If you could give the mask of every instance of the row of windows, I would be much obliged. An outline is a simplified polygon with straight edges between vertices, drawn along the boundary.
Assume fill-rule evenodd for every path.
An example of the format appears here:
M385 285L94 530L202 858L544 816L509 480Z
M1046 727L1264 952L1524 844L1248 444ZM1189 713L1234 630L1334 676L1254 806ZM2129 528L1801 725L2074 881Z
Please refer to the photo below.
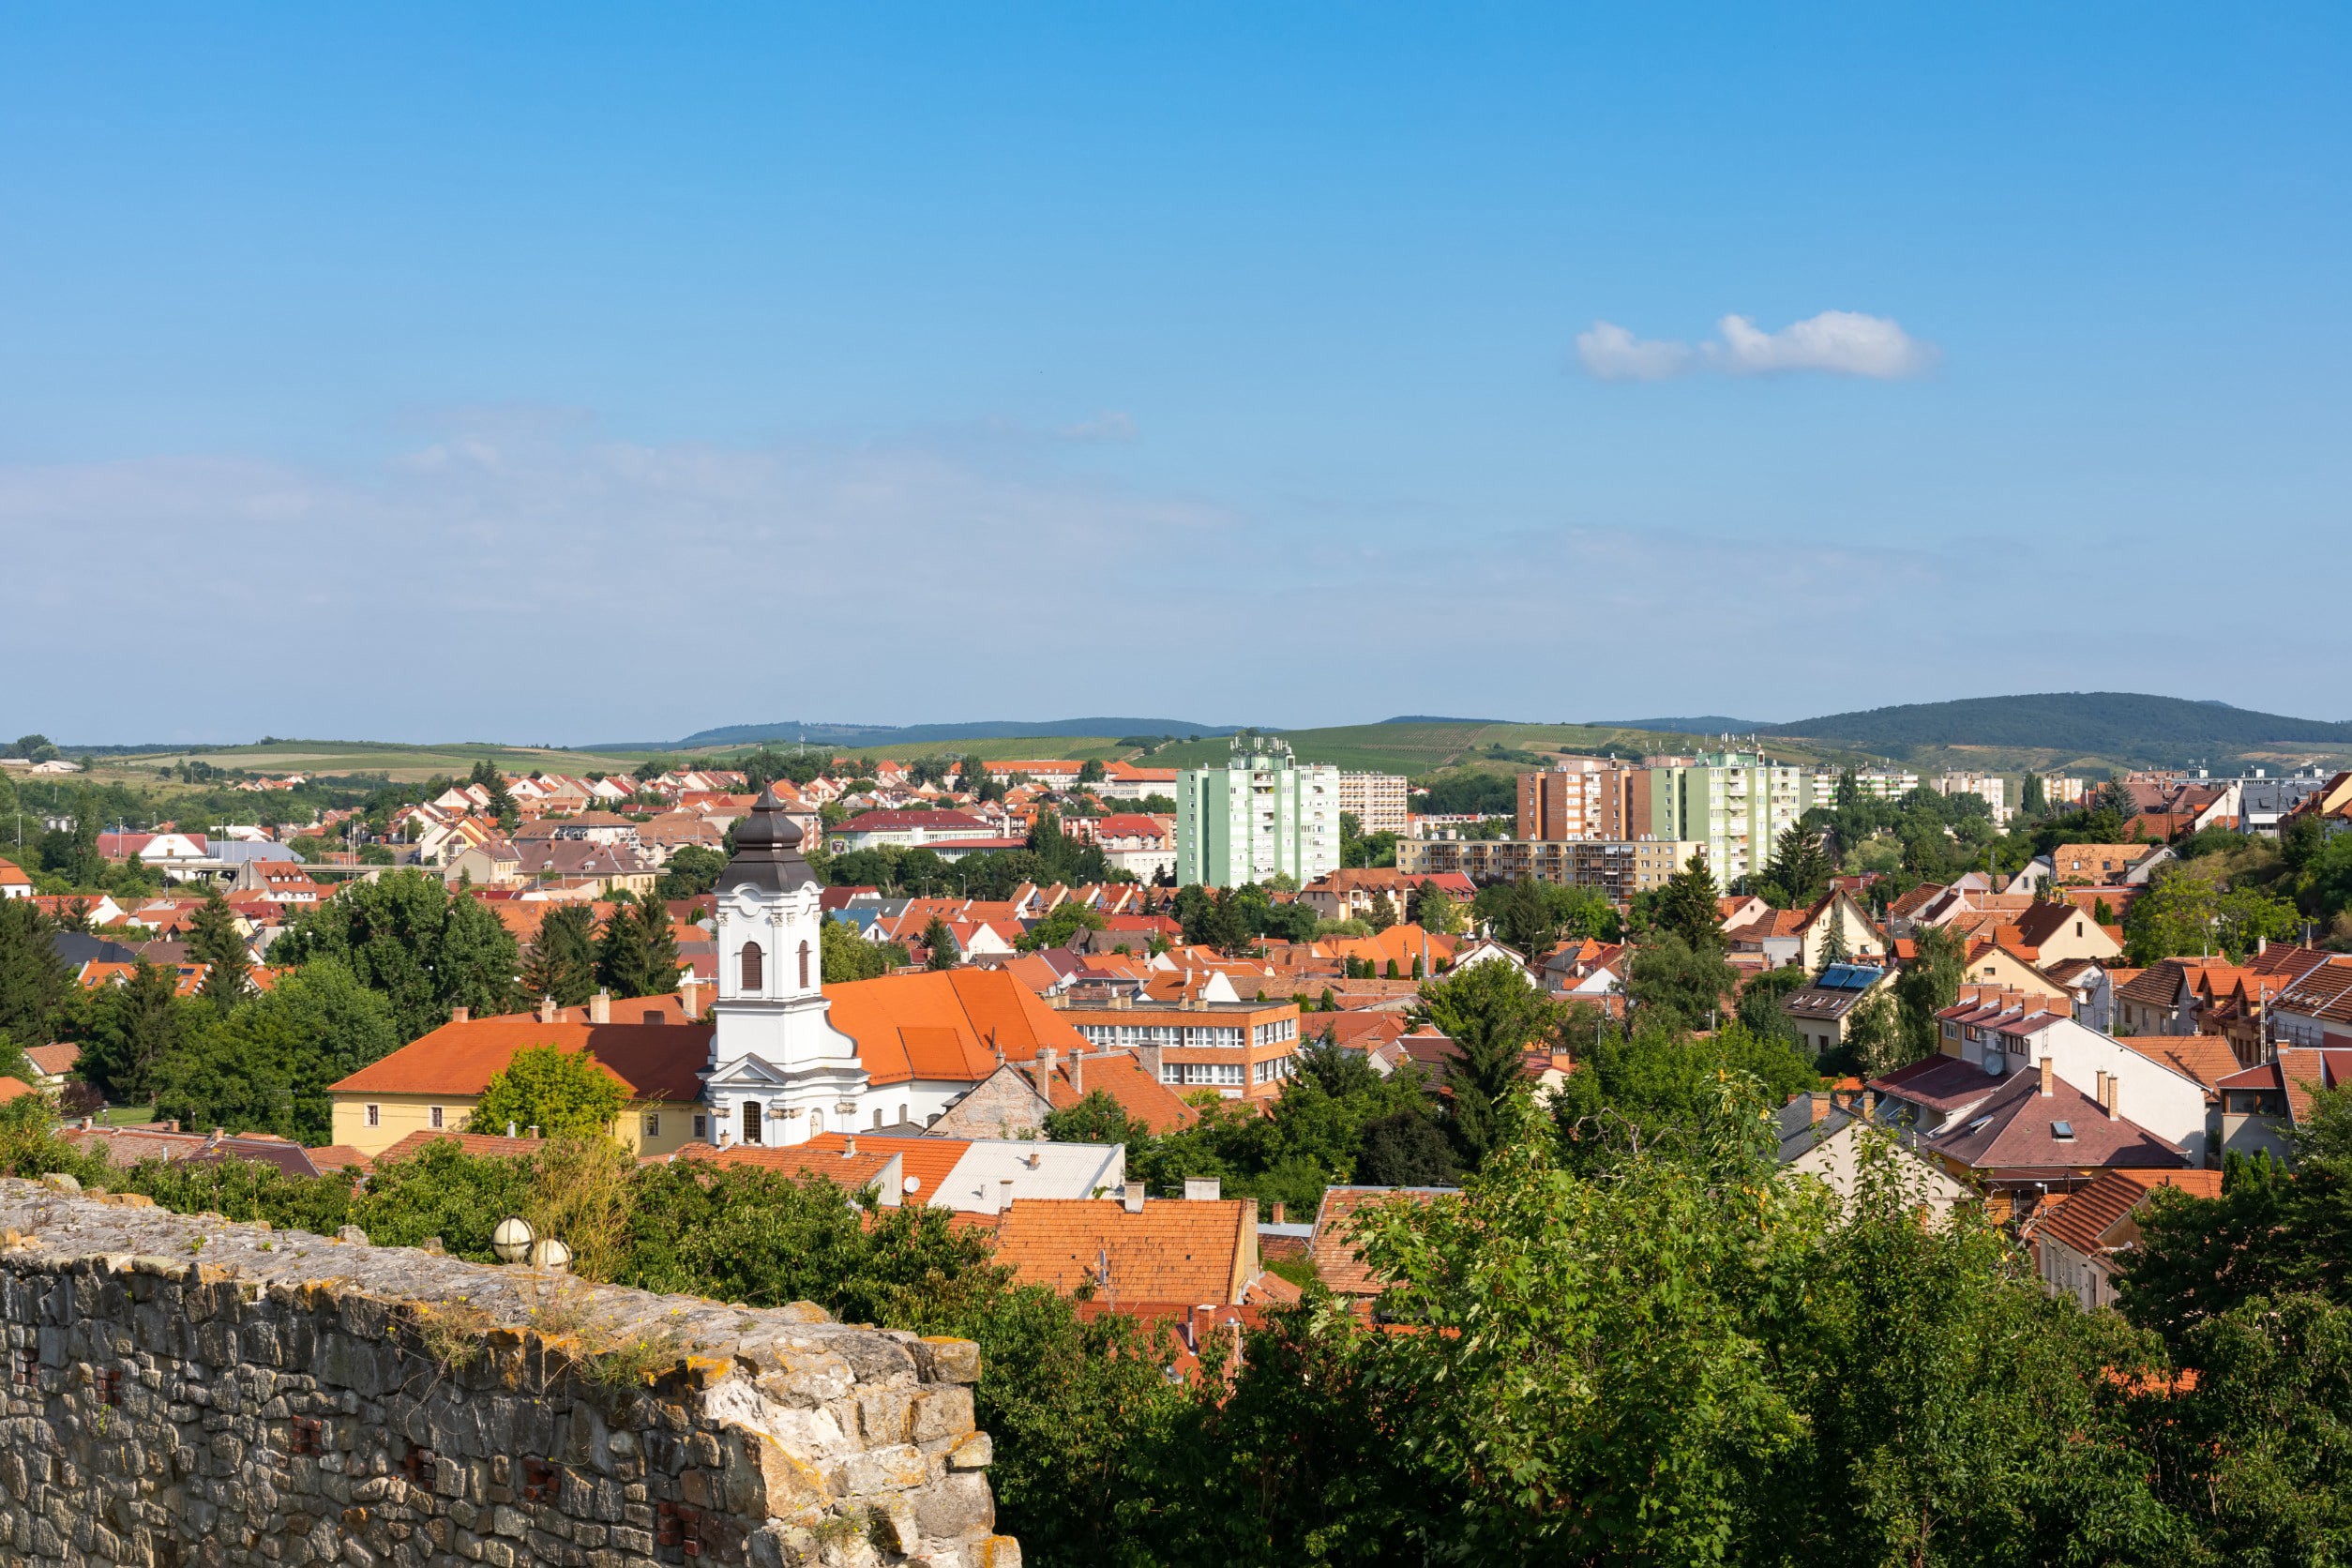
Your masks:
M1297 1036L1297 1019L1283 1019L1252 1027L1253 1044L1259 1047L1294 1040Z
M1169 1085L1212 1085L1239 1086L1244 1082L1243 1063L1163 1063L1161 1069L1161 1082Z
M1265 1083L1284 1079L1293 1075L1296 1058L1287 1055L1256 1063L1254 1070L1255 1082Z
M1108 1047L1153 1046L1240 1048L1244 1046L1244 1031L1238 1027L1204 1026L1163 1024L1100 1024L1089 1022L1077 1025L1079 1033L1090 1044Z

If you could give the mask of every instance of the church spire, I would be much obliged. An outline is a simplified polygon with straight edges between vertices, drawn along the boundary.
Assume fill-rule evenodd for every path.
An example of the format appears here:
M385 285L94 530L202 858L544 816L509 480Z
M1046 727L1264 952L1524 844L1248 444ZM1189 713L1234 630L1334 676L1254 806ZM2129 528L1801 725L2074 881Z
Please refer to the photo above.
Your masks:
M802 852L803 834L771 787L764 789L746 818L734 830L735 852L718 880L716 890L720 893L746 884L779 893L818 882Z

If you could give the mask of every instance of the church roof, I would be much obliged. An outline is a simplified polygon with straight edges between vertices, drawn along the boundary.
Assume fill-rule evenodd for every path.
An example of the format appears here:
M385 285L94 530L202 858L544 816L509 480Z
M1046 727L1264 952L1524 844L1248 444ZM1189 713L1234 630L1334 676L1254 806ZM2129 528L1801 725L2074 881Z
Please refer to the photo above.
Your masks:
M922 1079L977 1082L996 1071L1000 1050L1006 1061L1027 1062L1047 1045L1064 1055L1085 1048L1085 1042L1062 1016L1009 974L982 968L894 975L824 987L832 1025L855 1040L861 1064L874 1085Z
M746 818L734 828L736 852L717 880L716 890L722 894L737 886L750 884L777 894L815 883L818 880L802 854L802 832L772 788L763 791Z

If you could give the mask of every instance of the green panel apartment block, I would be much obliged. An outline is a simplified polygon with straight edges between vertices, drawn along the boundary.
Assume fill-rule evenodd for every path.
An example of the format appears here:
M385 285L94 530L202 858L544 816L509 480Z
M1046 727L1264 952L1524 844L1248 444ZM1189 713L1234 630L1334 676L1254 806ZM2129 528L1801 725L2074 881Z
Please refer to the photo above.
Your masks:
M1726 886L1769 866L1779 834L1798 822L1814 802L1809 772L1751 753L1703 753L1686 763L1646 768L1638 780L1635 815L1641 834L1659 838L1704 842L1711 870L1719 885Z
M1224 887L1264 882L1286 873L1303 884L1339 867L1339 776L1334 765L1299 765L1286 742L1245 734L1235 737L1228 767L1184 769L1178 777L1177 876L1180 883Z

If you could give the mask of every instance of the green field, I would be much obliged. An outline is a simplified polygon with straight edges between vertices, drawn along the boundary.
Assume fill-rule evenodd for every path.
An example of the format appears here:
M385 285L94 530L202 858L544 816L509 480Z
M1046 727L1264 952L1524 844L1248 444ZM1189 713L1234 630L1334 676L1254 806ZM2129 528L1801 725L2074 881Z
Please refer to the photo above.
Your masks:
M1722 747L1721 737L1682 735L1613 727L1500 723L1428 723L1359 726L1273 731L1289 744L1303 761L1332 764L1346 770L1396 773L1417 777L1450 767L1501 773L1520 773L1534 765L1524 753L1540 759L1563 754L1588 754L1611 745L1655 755ZM1152 756L1153 764L1171 766L1216 765L1229 754L1229 742L1220 738L1172 746ZM1765 747L1775 758L1800 762L1857 761L1856 753L1807 742L1773 741Z
M384 775L402 782L465 774L479 761L487 758L507 772L629 772L643 756L465 743L410 746L392 743L285 740L249 746L99 756L94 759L94 771L99 780L154 781L158 769L187 761L201 761L218 768L265 774Z

